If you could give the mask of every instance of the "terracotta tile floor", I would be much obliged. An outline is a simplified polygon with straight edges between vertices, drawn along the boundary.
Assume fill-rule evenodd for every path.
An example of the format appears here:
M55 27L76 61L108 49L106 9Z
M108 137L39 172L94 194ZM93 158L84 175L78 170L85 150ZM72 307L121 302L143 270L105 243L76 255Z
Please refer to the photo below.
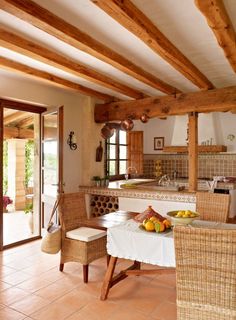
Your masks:
M171 275L133 276L124 280L112 288L107 301L100 301L99 297L103 278L106 268L106 261L105 257L96 261L90 265L89 284L82 283L82 268L80 264L74 263L66 263L63 274L58 271L59 255L48 255L40 252L40 241L36 241L0 253L0 320L19 320L23 319L48 320L60 320L64 319L73 320L147 320L176 320L175 287L175 276ZM127 266L128 262L120 259L116 270L122 269ZM152 267L148 265L144 267Z

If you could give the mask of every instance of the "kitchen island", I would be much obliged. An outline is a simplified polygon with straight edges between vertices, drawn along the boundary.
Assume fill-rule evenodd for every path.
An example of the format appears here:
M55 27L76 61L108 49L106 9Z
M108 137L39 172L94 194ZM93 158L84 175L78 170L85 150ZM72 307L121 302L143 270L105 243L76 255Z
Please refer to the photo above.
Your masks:
M180 191L168 190L168 186L162 190L155 189L155 184L152 189L150 185L156 180L152 179L130 179L129 181L121 180L113 182L110 182L108 187L80 186L80 190L85 192L88 214L90 216L97 216L114 211L118 210L142 212L150 205L152 206L154 210L165 216L168 211L177 210L190 210L195 211L196 207L196 192L189 192L187 188L187 179L180 179L176 181L179 185L184 185L185 189ZM235 184L222 182L217 186L223 189L231 189L232 197L235 199ZM203 180L199 180L199 190L207 189L206 184ZM235 200L230 202L234 205L230 209L236 212ZM127 188L122 186L129 184ZM231 211L231 215L235 213Z

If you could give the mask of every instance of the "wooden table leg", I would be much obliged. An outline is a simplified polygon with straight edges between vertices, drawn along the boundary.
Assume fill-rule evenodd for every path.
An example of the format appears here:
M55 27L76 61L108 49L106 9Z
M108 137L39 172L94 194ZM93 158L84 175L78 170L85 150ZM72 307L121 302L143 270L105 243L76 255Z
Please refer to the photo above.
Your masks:
M111 256L110 259L109 263L102 286L100 299L102 300L106 300L109 292L111 282L114 272L117 260L117 257L115 257Z

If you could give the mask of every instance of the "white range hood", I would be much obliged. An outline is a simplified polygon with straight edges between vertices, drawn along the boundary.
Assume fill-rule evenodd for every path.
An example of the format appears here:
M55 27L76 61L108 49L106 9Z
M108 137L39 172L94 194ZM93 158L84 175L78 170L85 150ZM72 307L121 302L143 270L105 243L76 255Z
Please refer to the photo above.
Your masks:
M198 125L198 141L199 145L203 143L208 144L220 144L220 141L222 141L222 136L221 123L215 113L207 113L205 114L199 114ZM175 118L173 134L171 142L171 146L182 146L187 144L187 133L188 115L182 116L176 116Z

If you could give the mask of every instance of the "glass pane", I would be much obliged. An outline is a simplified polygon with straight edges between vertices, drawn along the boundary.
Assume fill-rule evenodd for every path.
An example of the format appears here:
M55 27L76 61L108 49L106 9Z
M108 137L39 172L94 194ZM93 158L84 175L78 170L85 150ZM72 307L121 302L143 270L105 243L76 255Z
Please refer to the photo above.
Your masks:
M126 144L127 143L126 138L127 135L125 131L120 130L119 133L119 144Z
M43 173L44 182L43 189L43 193L47 195L55 196L56 193L57 195L57 185L58 179L57 174L57 170L56 170L52 168L44 168Z
M44 115L43 120L43 139L46 140L56 139L57 131L57 113L53 114Z
M44 141L43 146L43 165L44 169L43 184L43 193L48 195L55 196L57 193L58 185L57 187L58 179L58 175L57 177L58 170L58 166L57 145L57 141L51 141Z
M47 168L52 168L56 170L57 168L58 163L57 162L57 141L44 141L43 146L43 155L44 157L43 166Z
M108 141L110 143L116 143L116 134L117 136L116 129L113 135Z
M122 159L127 159L127 147L125 146L119 146L119 158Z
M120 161L119 164L120 168L119 169L119 174L125 174L126 172L127 161Z
M109 167L108 171L110 176L115 175L116 174L115 165L116 162L114 161L109 161L108 164L108 169Z
M116 159L116 145L108 145L108 159Z

